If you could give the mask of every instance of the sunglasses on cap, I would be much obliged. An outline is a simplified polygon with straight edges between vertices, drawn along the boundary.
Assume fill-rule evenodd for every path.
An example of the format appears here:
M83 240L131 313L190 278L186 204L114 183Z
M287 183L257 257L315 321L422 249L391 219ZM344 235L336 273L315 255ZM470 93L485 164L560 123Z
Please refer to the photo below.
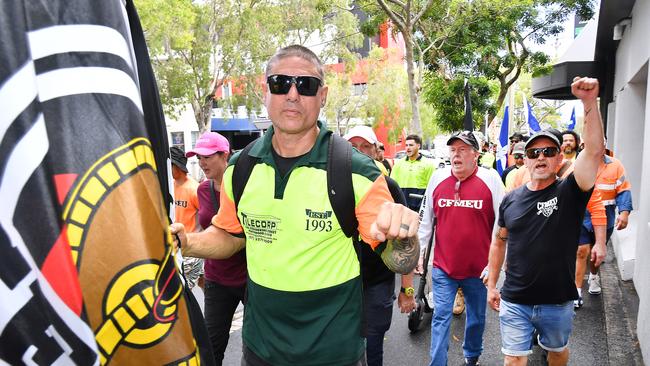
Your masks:
M546 157L552 157L556 156L559 152L559 149L556 147L546 147L544 148L531 148L526 150L526 156L530 159L536 159L538 158L540 154L542 154Z
M459 131L452 134L452 137L459 137L461 136L474 138L473 132L465 130L463 131Z
M267 77L267 83L271 94L282 95L289 93L292 85L294 83L299 94L303 96L315 96L317 93L319 88L322 84L321 79L311 76L291 76L278 74Z

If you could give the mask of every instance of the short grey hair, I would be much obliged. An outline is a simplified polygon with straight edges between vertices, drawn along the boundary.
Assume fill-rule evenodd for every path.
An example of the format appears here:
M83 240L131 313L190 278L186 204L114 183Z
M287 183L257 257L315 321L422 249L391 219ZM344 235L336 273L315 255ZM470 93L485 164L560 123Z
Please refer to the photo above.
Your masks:
M266 69L266 77L270 76L272 68L282 59L290 57L299 57L313 64L316 68L319 76L321 80L324 80L324 70L322 62L315 53L306 47L299 45L291 45L278 50L269 60Z

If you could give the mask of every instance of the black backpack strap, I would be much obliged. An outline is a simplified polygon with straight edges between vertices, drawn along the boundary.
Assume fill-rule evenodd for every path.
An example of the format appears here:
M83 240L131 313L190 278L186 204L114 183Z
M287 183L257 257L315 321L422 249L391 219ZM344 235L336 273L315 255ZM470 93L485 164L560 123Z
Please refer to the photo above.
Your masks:
M232 178L232 187L235 206L236 210L237 208L245 187L254 167L258 160L257 158L249 156L249 152L258 140L255 140L247 145L240 153L234 167Z
M352 145L346 140L334 133L330 136L330 142L328 150L327 171L327 184L329 200L340 226L345 235L352 238L354 249L360 265L362 264L361 245L367 245L362 243L359 237L358 230L358 221L355 214L355 204L354 191L352 179ZM367 335L367 320L365 314L365 304L362 296L362 310L360 334L364 339Z
M214 180L210 179L209 188L210 188L211 198L212 203L215 210L216 213L219 210L220 204L218 199L217 199L214 187Z
M355 213L355 203L352 176L352 146L348 141L334 133L331 136L328 152L327 169L327 178L328 196L336 217L344 233L348 237L352 237L356 240L358 236L358 223Z

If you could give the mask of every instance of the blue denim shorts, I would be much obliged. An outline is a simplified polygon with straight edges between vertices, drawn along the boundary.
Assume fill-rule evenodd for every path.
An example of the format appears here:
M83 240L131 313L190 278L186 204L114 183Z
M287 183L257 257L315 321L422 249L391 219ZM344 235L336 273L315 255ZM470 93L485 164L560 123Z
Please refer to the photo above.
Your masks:
M534 329L538 331L538 345L549 352L561 352L567 347L572 328L572 323L574 316L573 300L560 304L528 305L509 303L501 298L499 315L502 343L502 351L505 355L514 356L526 356L532 353Z
M582 225L579 239L578 244L581 245L590 244L593 246L595 243L595 234L593 230L589 230L583 225ZM612 228L607 228L606 235L606 244L610 239L613 233L614 227L610 227Z

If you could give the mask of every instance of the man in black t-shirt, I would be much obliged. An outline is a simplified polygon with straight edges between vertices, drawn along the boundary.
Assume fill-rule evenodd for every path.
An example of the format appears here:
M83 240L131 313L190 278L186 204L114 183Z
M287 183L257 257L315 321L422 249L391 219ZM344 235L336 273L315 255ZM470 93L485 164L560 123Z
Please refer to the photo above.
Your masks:
M569 355L567 346L574 314L572 301L578 297L574 281L576 252L580 229L586 206L594 186L598 165L603 153L603 129L597 102L599 90L598 80L589 78L575 78L571 88L574 95L582 101L585 111L584 136L585 148L576 160L574 172L565 179L557 179L556 172L563 159L560 153L561 139L556 131L546 130L541 131L532 136L525 145L525 164L531 175L531 182L509 193L501 203L498 223L499 227L490 247L488 281L488 302L493 309L499 311L503 351L506 365L525 365L532 348L532 338L534 331L538 332L538 344L548 352L548 362L550 366L567 364ZM506 277L501 293L495 288L506 253L507 242L507 264Z

